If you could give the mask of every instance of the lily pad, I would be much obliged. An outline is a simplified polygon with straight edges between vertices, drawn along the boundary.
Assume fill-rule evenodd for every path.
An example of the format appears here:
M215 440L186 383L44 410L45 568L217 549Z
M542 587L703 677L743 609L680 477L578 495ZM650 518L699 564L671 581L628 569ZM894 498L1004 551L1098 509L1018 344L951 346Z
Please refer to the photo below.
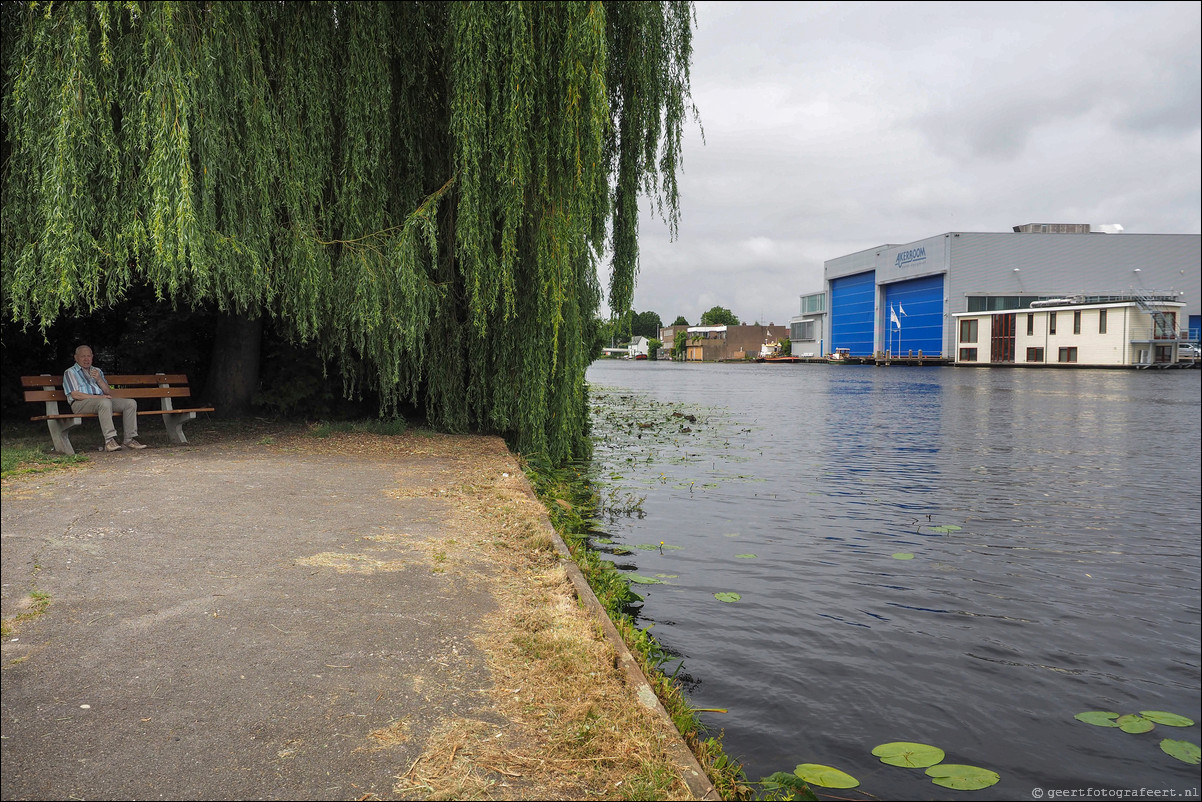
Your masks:
M1118 717L1117 722L1119 727L1123 732L1135 734L1151 731L1155 726L1152 721L1136 714L1129 714Z
M798 765L793 773L809 784L830 788L846 789L858 787L860 783L857 779L838 769L824 765L807 763Z
M762 780L765 790L778 790L783 789L792 793L792 797L804 798L807 793L812 794L807 786L797 775L784 772L776 772Z
M1165 739L1160 742L1160 749L1171 756L1188 764L1197 765L1202 761L1202 748L1192 742L1180 740Z
M757 555L750 553L745 554L739 554L735 555L736 558L741 559L756 559Z
M978 767L958 764L939 764L926 769L925 773L932 778L934 784L957 790L977 790L989 787L997 783L1001 778L996 772Z
M649 577L636 574L625 574L624 576L628 581L640 584L662 584L661 580L653 577Z
M892 742L876 746L871 753L876 756L885 764L907 768L924 768L932 766L941 762L945 756L945 752L940 748L924 744L909 742Z
M1114 712L1100 711L1087 711L1075 715L1074 718L1085 723L1097 726L1115 728L1120 727L1116 720L1120 715Z
M893 559L902 560L909 560L913 559L915 555L912 553L907 553L904 552L891 555Z
M932 531L942 533L948 533L957 531L961 531L962 527L948 524L949 525L938 525L929 527Z
M714 594L715 598L720 601L730 603L736 602L741 599L741 595L736 592L719 592Z
M1194 721L1186 717L1163 711L1140 711L1141 716L1158 724L1177 727L1189 727L1194 725Z

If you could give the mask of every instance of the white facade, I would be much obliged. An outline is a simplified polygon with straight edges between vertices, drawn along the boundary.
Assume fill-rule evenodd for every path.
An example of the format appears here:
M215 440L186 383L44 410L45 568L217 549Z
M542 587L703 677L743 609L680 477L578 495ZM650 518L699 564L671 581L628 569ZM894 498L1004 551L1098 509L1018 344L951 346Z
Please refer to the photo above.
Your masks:
M1067 304L1009 311L954 314L957 345L954 359L957 365L991 365L1109 367L1168 365L1178 362L1178 319L1185 305L1176 303L1117 302L1093 304Z

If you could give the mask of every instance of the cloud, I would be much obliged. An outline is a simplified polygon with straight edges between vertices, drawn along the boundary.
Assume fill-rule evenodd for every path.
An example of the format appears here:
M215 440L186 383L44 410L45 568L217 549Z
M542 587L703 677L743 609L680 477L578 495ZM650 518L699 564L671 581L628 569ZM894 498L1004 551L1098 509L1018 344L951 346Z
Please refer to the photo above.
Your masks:
M641 267L634 305L669 320L681 313L692 321L714 304L728 307L743 319L785 321L798 311L798 296L820 289L824 261L884 243L903 243L949 231L1004 231L1027 221L1121 223L1129 232L1198 233L1202 228L1200 133L1200 6L1196 3L930 3L720 3L698 2L692 89L706 131L686 130L679 237L670 242L666 225L644 213L641 223Z

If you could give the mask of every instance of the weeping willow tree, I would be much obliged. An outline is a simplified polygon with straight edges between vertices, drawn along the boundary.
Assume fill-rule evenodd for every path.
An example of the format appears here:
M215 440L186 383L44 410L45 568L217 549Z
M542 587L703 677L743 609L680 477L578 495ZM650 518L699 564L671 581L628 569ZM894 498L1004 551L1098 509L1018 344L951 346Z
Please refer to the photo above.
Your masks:
M688 117L693 14L690 2L145 2L5 3L3 13L2 303L5 316L20 325L45 329L62 316L82 316L119 303L139 286L180 307L212 306L234 322L218 349L237 348L264 322L316 348L341 377L346 394L373 385L387 415L403 403L421 405L431 423L454 432L473 429L506 433L519 449L563 459L586 451L585 371L602 290L597 274L602 258L612 257L607 303L618 314L630 308L637 269L638 203L649 201L675 231L682 127Z

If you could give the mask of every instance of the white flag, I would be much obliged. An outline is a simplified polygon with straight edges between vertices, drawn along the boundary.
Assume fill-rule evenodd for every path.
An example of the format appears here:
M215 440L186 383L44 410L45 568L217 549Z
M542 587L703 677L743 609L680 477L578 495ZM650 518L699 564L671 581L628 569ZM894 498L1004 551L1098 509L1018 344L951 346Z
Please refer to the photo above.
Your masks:
M892 306L890 308L890 317L892 324L900 329L900 321L897 315Z
M904 312L904 308L899 302L898 309L899 313L903 316L907 316L908 315Z

